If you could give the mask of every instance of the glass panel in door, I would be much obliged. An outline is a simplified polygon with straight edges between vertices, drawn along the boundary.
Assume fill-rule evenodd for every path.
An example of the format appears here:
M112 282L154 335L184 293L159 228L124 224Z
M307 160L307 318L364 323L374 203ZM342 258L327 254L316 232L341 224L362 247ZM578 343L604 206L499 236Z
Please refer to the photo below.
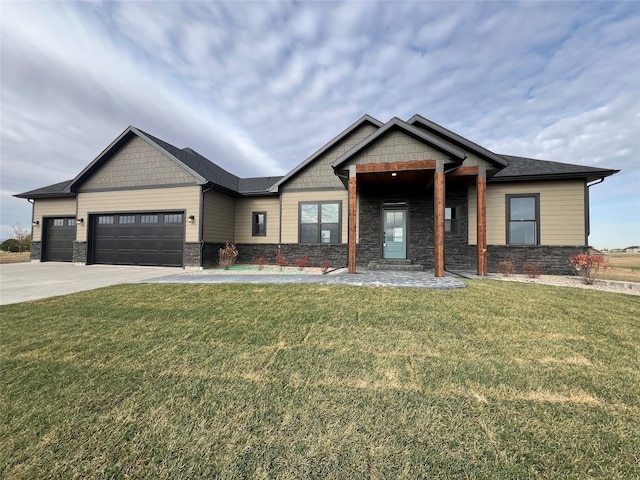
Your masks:
M406 209L383 210L383 258L394 259L406 259Z

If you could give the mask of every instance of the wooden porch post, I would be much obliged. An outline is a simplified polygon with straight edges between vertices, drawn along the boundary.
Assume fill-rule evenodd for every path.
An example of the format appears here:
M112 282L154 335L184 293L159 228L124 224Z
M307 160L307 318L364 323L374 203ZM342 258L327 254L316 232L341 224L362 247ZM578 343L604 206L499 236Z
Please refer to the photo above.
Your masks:
M487 273L487 250L486 227L486 168L479 168L476 184L477 198L477 274L484 277Z
M349 218L348 223L348 270L350 274L356 274L356 241L357 227L356 223L357 219L356 211L357 205L357 176L355 166L351 166L349 170L348 193L348 214Z
M435 277L444 277L444 211L445 207L444 194L444 162L438 160L434 174L434 264L434 273Z

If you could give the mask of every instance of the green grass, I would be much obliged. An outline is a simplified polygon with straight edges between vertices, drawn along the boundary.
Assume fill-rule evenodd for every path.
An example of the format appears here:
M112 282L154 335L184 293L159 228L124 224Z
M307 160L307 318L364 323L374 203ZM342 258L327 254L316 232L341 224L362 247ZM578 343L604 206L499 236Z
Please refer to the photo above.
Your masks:
M289 285L125 285L1 308L0 478L377 478L637 478L640 474L640 296L509 282L475 281L465 289L454 291Z

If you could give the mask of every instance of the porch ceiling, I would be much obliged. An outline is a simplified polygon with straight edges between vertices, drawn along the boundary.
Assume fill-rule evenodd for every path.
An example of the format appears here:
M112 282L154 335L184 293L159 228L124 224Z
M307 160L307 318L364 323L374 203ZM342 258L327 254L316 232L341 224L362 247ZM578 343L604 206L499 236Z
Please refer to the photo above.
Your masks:
M433 184L433 171L427 170L409 170L407 171L389 172L359 173L357 176L358 186L363 190L381 189L412 188L420 187L431 188Z

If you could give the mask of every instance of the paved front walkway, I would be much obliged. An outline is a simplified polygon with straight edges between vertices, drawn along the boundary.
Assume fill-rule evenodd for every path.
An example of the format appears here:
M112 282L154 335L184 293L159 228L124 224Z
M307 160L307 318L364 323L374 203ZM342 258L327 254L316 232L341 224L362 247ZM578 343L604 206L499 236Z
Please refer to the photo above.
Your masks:
M262 284L306 284L347 285L373 287L429 288L434 289L447 290L467 287L465 282L447 273L445 277L435 278L432 271L415 272L375 271L362 270L356 274L340 273L324 275L294 274L217 274L204 271L189 273L190 272L150 279L142 280L138 283L239 283Z

